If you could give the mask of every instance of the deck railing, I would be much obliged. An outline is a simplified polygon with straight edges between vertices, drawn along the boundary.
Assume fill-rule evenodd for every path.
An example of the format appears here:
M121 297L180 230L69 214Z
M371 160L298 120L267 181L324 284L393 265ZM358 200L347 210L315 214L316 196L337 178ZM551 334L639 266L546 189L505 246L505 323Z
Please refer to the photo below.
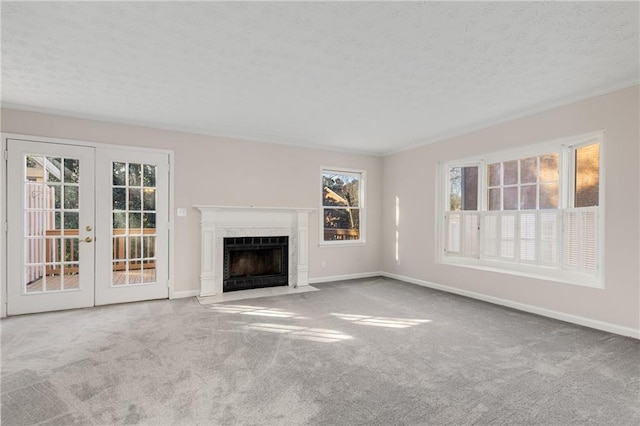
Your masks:
M112 248L113 271L125 270L129 260L129 270L143 269L150 269L155 268L155 259L149 259L155 256L155 229L142 229L142 233L135 235L129 235L129 237L139 239L134 243L129 245L129 252L127 257L127 228L113 229ZM79 229L66 229L63 234L61 230L47 230L44 234L48 237L45 251L46 271L47 275L61 273L60 263L66 263L66 259L77 259L79 255L75 252L78 248L74 243L59 248L62 239L53 237L78 237ZM65 273L78 273L78 267L73 264L65 268ZM36 263L38 259L26 259L30 263ZM57 258L62 255L62 259Z
M349 240L356 240L360 238L360 233L358 229L346 229L328 228L324 228L324 241Z

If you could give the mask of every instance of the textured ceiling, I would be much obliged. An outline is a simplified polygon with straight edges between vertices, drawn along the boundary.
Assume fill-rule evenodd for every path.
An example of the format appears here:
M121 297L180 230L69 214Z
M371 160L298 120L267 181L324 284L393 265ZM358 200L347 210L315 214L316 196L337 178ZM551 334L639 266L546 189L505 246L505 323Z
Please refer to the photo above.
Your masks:
M349 3L189 2L2 2L2 100L3 106L251 140L384 153L435 140L535 110L633 84L639 77L639 2L566 3L516 2L501 3L359 2Z

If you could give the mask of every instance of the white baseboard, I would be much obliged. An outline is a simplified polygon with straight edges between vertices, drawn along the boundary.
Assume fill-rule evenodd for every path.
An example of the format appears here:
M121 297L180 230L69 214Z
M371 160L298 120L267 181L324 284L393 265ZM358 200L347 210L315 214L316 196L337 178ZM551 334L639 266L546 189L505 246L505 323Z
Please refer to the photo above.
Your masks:
M447 292L495 304L563 321L604 331L624 336L640 339L640 330L591 319L535 306L470 291L413 278L386 272L380 272L379 275L417 285Z
M172 291L170 297L170 299L174 299L192 297L201 295L200 294L200 290L198 289L196 290L176 291Z
M314 284L326 282L333 282L338 281L355 279L364 278L369 278L383 276L383 273L379 271L374 271L376 272L371 272L351 274L333 276L313 278L309 278L309 284Z

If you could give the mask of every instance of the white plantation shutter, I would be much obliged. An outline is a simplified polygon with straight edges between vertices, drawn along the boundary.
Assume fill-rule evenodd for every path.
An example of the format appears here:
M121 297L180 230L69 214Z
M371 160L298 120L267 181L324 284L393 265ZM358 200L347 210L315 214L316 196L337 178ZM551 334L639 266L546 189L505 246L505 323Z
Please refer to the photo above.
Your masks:
M597 272L597 207L586 208L566 209L563 214L563 267L566 269L577 270L582 272L593 273Z
M449 212L445 215L446 229L447 233L446 238L446 254L452 256L459 256L477 258L479 251L479 233L478 228L480 217L478 212L463 212L458 211L454 212Z
M464 257L470 257L477 258L479 253L479 229L478 231L480 217L478 212L463 212L462 248L461 253Z
M504 260L516 260L516 229L517 217L515 213L502 213L500 224L500 258Z
M582 239L580 247L581 251L580 262L580 267L584 270L594 272L597 268L597 210L589 209L589 210L581 212L581 224L580 231L582 235Z
M550 210L546 211L539 211L539 264L545 266L557 266L558 262L558 236L560 217L560 212L557 210Z
M520 230L519 234L520 239L519 243L520 249L520 261L524 263L536 263L537 257L537 215L535 211L528 211L526 212L521 212L519 217L520 223Z
M577 268L579 260L579 254L578 249L579 245L578 236L578 213L574 210L568 210L563 212L563 266L568 269L572 269Z
M483 225L481 229L482 240L481 244L482 248L482 257L489 259L496 259L498 255L499 230L498 226L499 220L499 213L483 213Z
M447 254L460 254L460 245L461 227L462 223L461 216L462 216L460 212L450 212L445 216L447 234L446 239L446 247L445 247Z

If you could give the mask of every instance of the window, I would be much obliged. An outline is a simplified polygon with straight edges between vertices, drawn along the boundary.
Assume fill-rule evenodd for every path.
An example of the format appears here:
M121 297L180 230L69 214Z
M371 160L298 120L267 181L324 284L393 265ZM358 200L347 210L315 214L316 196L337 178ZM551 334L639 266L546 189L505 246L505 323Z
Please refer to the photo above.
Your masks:
M499 153L480 159L472 159L449 163L443 167L444 195L440 207L443 212L439 243L442 262L536 276L568 282L595 286L600 285L602 277L600 240L602 235L600 154L602 143L602 132L530 147L516 152Z
M364 201L363 197L364 177L365 171L323 168L322 172L321 229L322 235L320 241L326 243L364 242Z

